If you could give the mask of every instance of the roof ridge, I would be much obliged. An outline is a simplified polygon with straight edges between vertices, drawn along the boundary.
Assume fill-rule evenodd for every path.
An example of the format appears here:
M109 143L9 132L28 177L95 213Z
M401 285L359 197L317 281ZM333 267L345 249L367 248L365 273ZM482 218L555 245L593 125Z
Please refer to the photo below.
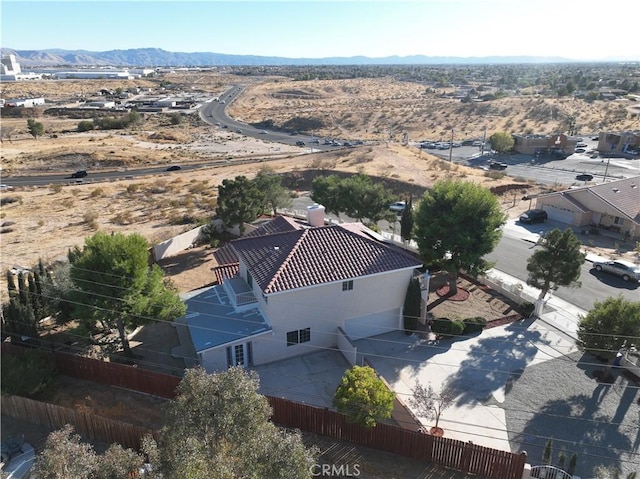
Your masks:
M277 280L279 276L284 270L288 265L290 260L300 247L304 239L312 229L303 229L301 230L295 230L288 232L289 234L297 232L301 232L300 236L292 248L287 256L282 262L280 266L272 277L271 280L264 289L264 291L269 291L272 286Z

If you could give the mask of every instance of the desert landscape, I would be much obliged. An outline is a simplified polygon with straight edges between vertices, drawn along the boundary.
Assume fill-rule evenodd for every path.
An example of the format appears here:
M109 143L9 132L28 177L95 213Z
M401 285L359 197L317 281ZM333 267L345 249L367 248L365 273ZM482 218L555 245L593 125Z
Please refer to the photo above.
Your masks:
M112 181L30 187L2 190L2 269L31 266L41 258L48 263L60 257L97 230L142 233L153 245L208 220L215 212L217 187L224 179L242 175L251 176L265 166L280 174L311 169L365 174L427 188L444 177L456 177L490 186L513 183L515 179L447 162L408 144L409 140L447 138L453 132L456 138L479 138L500 130L545 133L564 131L566 118L573 116L579 125L592 132L602 127L625 130L637 122L637 115L615 113L628 107L614 102L587 102L573 97L553 98L533 94L534 90L488 102L466 103L446 95L454 88L430 88L417 81L401 81L393 77L300 81L283 76L255 77L215 73L179 72L157 78L122 81L91 80L49 81L2 83L2 98L41 96L56 106L71 104L103 89L170 89L216 96L235 83L244 85L245 91L226 108L230 115L252 125L269 124L276 128L300 128L315 124L313 135L365 141L362 147L313 153L303 148L266 142L205 123L195 109L183 115L179 124L172 123L169 113L144 113L140 125L123 130L77 132L78 119L68 115L52 116L44 106L2 115L2 177L50 174L68 174L79 169L121 171L122 177ZM195 170L132 177L128 172L142 167L199 164ZM45 134L37 139L29 134L26 120L32 117L44 124ZM503 199L512 217L527 207L528 201L512 205L513 196ZM538 185L521 183L529 194L540 190Z

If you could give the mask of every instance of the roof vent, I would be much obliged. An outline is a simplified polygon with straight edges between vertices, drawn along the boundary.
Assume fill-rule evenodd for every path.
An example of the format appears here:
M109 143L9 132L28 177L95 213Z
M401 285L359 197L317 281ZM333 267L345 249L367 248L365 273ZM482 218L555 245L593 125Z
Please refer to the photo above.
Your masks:
M634 189L638 186L634 183L632 185L631 183L631 188Z
M613 188L613 192L616 193L620 192L619 191L619 189L617 188Z

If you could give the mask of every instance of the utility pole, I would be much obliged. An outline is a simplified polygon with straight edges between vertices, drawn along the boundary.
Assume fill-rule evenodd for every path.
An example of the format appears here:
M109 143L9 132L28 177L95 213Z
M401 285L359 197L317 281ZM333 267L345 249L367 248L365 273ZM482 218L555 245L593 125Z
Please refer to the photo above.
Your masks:
M454 135L454 130L452 127L451 132L451 137L449 153L449 161L451 164L452 160L452 154Z
M481 158L484 154L484 150L486 135L486 127L483 131L483 135L481 147Z

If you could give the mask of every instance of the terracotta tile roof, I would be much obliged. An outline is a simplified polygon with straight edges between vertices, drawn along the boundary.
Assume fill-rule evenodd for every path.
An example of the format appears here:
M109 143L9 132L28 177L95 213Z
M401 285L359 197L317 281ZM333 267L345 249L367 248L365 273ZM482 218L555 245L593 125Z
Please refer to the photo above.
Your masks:
M291 218L283 216L278 216L262 224L254 230L246 234L245 237L254 237L296 230L304 227ZM213 255L219 266L238 264L238 257L233 247L229 243L214 252Z
M417 268L422 264L407 254L389 247L385 244L353 232L336 225L331 225L257 237L243 238L231 242L241 261L245 263L253 278L265 294L280 292L315 285L352 279L364 276L408 268Z
M237 262L234 264L219 266L212 269L216 277L217 284L224 284L225 279L234 277L238 275L239 271L239 263Z

